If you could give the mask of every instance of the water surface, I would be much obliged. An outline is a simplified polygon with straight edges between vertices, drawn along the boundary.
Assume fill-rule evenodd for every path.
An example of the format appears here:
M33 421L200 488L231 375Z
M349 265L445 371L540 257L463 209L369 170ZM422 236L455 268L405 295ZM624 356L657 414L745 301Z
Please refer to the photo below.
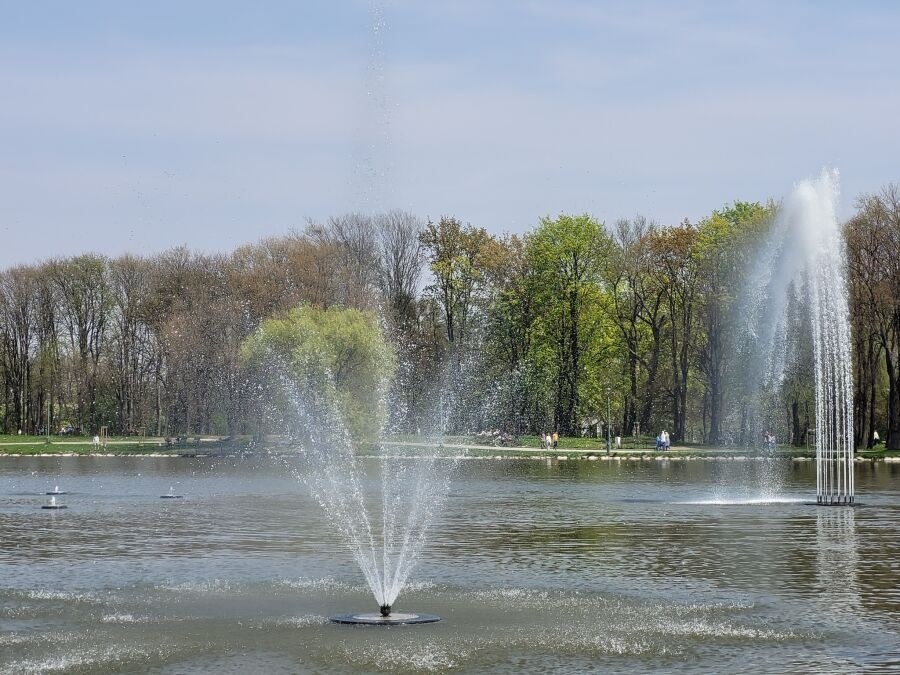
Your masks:
M328 615L376 608L359 572L333 536L318 509L283 466L267 458L1 458L0 463L0 672L384 672L455 669L460 672L660 672L756 672L865 671L900 668L900 466L859 464L856 475L859 507L814 507L814 464L783 462L772 468L778 479L761 481L760 462L464 460L422 562L395 607L440 614L440 624L385 629L331 625ZM39 509L55 485L70 493L58 499L70 508L56 513ZM372 486L380 482L376 460L362 460ZM161 500L171 487L183 500Z

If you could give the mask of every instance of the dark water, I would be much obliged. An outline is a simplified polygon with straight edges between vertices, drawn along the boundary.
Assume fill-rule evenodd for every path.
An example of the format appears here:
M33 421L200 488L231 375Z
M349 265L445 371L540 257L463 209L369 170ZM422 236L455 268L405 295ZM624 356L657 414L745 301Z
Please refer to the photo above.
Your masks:
M284 469L267 460L112 458L1 458L0 463L0 672L364 672L455 669L461 672L864 672L900 669L900 465L857 466L858 508L820 508L803 503L814 491L814 465L785 462L774 470L780 480L766 483L783 503L709 503L755 497L759 463L464 460L425 557L395 607L443 615L441 624L395 628L360 628L328 624L327 615L375 607L359 573L331 534L316 507ZM60 499L70 508L56 513L39 509L54 484L71 493ZM172 485L184 500L161 500ZM369 475L377 476L375 460L367 460Z

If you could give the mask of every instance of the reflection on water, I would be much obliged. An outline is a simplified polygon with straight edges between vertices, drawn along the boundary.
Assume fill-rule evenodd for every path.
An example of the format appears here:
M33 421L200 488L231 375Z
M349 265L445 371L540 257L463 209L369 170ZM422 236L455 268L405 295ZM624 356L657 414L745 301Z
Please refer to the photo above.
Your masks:
M838 606L842 606L855 615L861 609L861 599L858 575L860 565L854 507L817 507L816 540L817 568L818 583L823 597Z
M429 671L453 667L463 672L695 671L755 672L872 670L900 665L897 629L900 612L900 476L892 465L859 465L856 482L863 505L856 508L816 507L806 503L816 484L813 464L782 463L779 494L765 504L739 491L729 499L720 486L752 484L756 467L750 462L567 462L469 460L464 463L411 588L400 597L396 608L440 614L446 620L434 626L368 631L330 625L328 615L375 608L359 572L302 489L270 461L258 459L3 459L0 463L0 672L111 671L208 672L212 670L259 672ZM53 513L38 508L54 484L67 491L68 511ZM378 464L362 462L365 476L377 483ZM183 500L161 500L171 484Z

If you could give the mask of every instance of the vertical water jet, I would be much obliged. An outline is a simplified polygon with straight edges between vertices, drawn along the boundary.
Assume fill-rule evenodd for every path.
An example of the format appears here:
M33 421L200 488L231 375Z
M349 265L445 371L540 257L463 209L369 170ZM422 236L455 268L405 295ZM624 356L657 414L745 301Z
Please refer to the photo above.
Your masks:
M789 357L787 336L797 325L791 325L788 315L792 294L797 294L807 306L815 377L815 437L817 468L817 503L829 505L851 504L854 498L853 459L853 392L849 311L844 240L836 212L838 193L838 172L825 169L817 178L800 181L785 202L749 274L746 305L750 387L756 416L767 417L760 402L766 396L776 396L784 380Z

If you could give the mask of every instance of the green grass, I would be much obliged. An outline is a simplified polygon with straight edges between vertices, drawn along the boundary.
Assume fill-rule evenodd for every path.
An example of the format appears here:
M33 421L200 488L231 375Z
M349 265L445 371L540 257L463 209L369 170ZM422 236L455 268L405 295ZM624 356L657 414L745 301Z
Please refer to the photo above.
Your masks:
M49 442L45 436L7 435L0 435L0 454L38 455L43 454L68 454L87 455L95 453L112 454L141 454L161 452L174 452L201 447L214 447L220 444L213 442L201 444L192 438L189 442L176 443L167 446L155 438L133 437L109 437L107 445L98 449L94 444L92 436L51 436Z
M47 436L7 434L0 434L0 445L6 445L20 443L46 443L48 439ZM93 436L51 435L48 440L52 443L73 442L77 442L89 444L93 444ZM142 437L109 436L107 440L116 441L131 441L139 444ZM144 441L149 443L149 438L145 438Z
M887 450L884 445L880 445L879 447L871 449L865 449L857 450L857 456L874 459L888 457L896 457L900 456L900 451L894 450Z
M135 445L127 444L112 446L96 450L92 442L88 444L64 445L8 446L0 445L0 454L16 454L26 456L34 455L59 454L91 455L99 452L106 454L128 454L151 453L172 450L172 448L161 447L154 444Z

